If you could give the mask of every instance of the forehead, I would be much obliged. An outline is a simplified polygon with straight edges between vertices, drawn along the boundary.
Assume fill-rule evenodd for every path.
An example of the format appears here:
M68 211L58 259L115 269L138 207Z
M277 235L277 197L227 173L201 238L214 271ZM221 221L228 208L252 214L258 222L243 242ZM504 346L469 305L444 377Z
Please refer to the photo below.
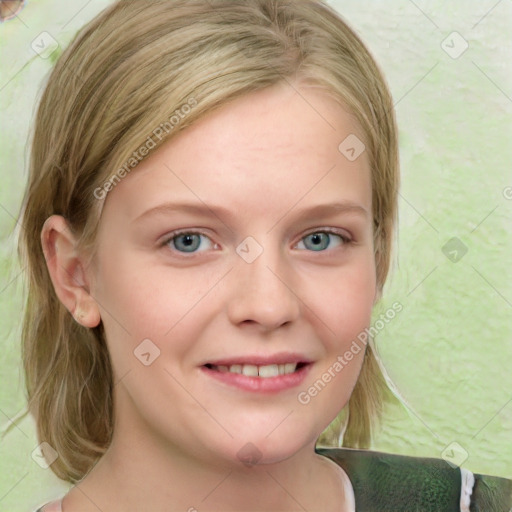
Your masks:
M206 204L224 204L238 211L263 216L271 210L274 215L296 203L343 200L360 203L371 211L371 182L367 156L365 150L355 159L347 157L345 141L360 143L355 149L361 151L363 135L355 118L338 102L319 88L293 86L284 83L240 97L211 112L172 138L136 167L107 197L105 208L122 209L127 218L133 219L158 202L188 200Z

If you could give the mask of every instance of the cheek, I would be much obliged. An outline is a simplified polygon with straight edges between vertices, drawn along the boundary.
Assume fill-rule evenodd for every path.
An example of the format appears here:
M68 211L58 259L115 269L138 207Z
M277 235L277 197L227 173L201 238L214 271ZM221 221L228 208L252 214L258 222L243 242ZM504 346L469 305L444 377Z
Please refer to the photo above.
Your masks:
M343 268L323 281L323 286L318 286L309 285L310 290L306 293L309 300L307 304L317 316L316 324L323 323L328 348L334 350L343 350L354 339L369 326L373 308L376 288L375 267L373 260L368 257L363 257L358 263L349 267Z
M130 255L122 255L118 258L105 258L99 276L97 294L98 300L107 311L105 321L111 324L113 319L134 336L148 336L163 337L191 310L205 292L205 286L201 286L200 271L173 271L157 265L136 254Z
M97 273L100 284L95 291L101 307L102 319L114 371L118 378L130 371L139 371L141 365L137 355L150 353L150 357L157 356L151 368L161 366L169 367L180 374L200 359L201 345L197 343L224 301L217 297L215 285L225 272L224 268L206 271L201 266L177 269L158 264L141 255L120 250L116 255L113 251L102 262L101 271ZM150 379L146 377L149 387Z
M370 325L376 287L375 266L372 258L363 254L356 264L341 269L334 278L325 282L322 290L315 286L316 293L308 293L312 302L310 306L316 317L314 321L322 335L325 356L298 392L297 400L306 415L318 418L320 423L324 422L324 427L332 420L347 403L359 376L365 353L367 337L367 329Z

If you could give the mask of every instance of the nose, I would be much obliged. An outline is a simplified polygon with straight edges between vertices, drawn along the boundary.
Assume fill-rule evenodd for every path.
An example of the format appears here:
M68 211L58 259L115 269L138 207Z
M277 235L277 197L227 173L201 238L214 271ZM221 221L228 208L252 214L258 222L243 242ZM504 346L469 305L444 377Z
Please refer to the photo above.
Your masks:
M287 324L291 324L299 317L301 303L296 288L296 284L285 258L276 251L272 251L267 247L255 260L250 263L241 257L237 258L234 271L230 273L230 283L231 291L228 306L228 315L232 323L236 325L251 325L263 331L271 331Z

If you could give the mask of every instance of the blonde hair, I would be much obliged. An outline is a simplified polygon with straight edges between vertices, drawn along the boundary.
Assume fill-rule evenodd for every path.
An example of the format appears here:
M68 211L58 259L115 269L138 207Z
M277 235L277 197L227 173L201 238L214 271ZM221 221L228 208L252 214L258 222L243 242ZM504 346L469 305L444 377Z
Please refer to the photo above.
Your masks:
M392 241L397 212L398 170L397 137L392 100L382 75L365 46L334 10L320 0L289 1L277 0L134 0L117 2L83 27L55 65L40 101L33 134L29 182L24 199L19 248L28 275L27 298L22 337L28 411L35 416L39 441L47 441L60 455L50 468L61 478L74 483L84 477L110 445L113 427L113 376L101 324L92 330L79 326L57 298L45 262L39 238L44 221L54 213L66 217L81 246L92 253L104 196L98 200L99 192L115 185L115 174L131 171L133 154L151 139L156 147L209 112L242 95L284 81L318 85L350 109L362 126L372 174L375 258L378 289L382 290L389 268ZM349 414L343 441L344 446L368 447L371 437L373 419L379 417L387 387L372 348L368 345L361 373L348 405ZM164 135L160 139L154 135L158 126ZM174 114L179 117L178 123L169 121Z

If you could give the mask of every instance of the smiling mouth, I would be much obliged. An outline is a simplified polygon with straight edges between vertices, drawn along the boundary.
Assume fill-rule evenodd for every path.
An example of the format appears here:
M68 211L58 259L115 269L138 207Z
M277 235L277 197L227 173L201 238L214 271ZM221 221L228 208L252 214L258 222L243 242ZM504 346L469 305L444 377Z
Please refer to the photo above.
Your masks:
M300 362L298 363L271 364L267 365L239 364L234 364L229 366L223 365L206 364L204 366L210 370L222 373L231 373L243 375L249 377L271 378L286 375L290 375L296 372L310 363Z

